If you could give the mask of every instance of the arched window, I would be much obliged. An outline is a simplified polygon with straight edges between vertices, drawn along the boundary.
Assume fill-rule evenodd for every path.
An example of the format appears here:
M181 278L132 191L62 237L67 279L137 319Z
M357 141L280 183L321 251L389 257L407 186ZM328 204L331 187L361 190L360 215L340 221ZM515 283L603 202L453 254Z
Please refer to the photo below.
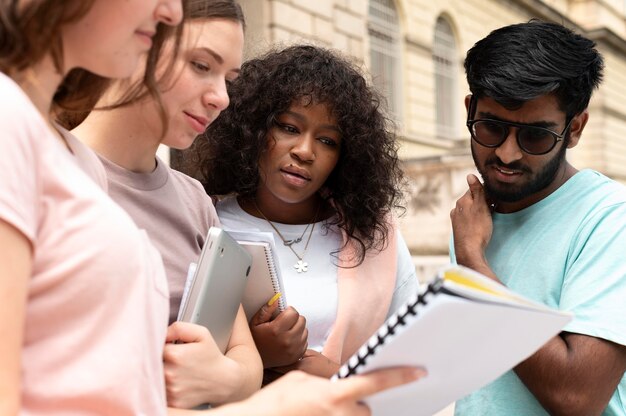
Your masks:
M374 85L387 99L391 115L399 122L402 110L400 61L400 49L399 20L393 0L369 0L369 20L368 29L370 44L370 59L371 65L370 70Z
M433 56L435 76L436 127L436 133L438 138L452 139L456 138L457 132L457 113L456 109L458 105L457 100L456 88L457 80L457 63L456 44L451 26L444 18L439 17L436 23L434 34L433 51Z

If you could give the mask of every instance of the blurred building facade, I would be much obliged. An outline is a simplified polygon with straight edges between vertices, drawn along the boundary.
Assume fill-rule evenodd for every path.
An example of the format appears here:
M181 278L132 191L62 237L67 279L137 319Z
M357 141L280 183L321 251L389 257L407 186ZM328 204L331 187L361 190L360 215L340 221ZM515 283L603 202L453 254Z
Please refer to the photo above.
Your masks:
M498 27L535 18L560 23L594 40L606 60L605 81L590 103L590 119L580 144L567 155L577 168L593 168L626 183L626 0L299 0L239 0L244 9L247 21L246 57L252 57L274 46L303 42L331 47L351 56L371 74L371 82L386 95L390 114L396 123L403 166L409 181L406 197L406 214L400 219L403 232L420 272L426 274L446 260L450 233L449 212L456 200L466 190L465 175L475 170L469 151L469 135L465 127L465 111L463 100L468 91L463 70L464 53L477 41Z

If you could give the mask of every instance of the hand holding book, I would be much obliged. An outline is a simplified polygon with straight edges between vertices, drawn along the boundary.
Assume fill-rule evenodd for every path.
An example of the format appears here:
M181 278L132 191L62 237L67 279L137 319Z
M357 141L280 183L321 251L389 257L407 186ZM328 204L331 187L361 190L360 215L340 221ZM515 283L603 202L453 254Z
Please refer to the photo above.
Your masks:
M458 266L453 266L444 270L410 301L399 309L380 329L340 370L336 377L342 378L380 368L404 365L422 366L428 369L429 375L427 379L379 394L367 399L374 416L430 415L454 401L490 382L529 356L560 331L571 319L571 314L551 309L515 294L502 285L471 270Z
M280 367L293 364L303 356L307 348L308 332L305 318L298 313L293 307L289 307L272 319L272 314L278 307L277 301L271 305L264 305L253 317L250 322L250 329L256 345L263 361L264 368Z

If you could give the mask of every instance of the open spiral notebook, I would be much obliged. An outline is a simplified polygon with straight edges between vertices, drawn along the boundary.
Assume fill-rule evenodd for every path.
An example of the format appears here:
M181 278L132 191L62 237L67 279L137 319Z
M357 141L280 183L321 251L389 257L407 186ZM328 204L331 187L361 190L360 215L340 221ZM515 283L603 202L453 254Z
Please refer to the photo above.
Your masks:
M553 336L557 335L572 318L571 313L554 310L515 294L502 285L472 270L459 266L451 266L445 269L392 316L342 367L334 378L342 378L384 367L409 365L423 367L429 372L427 377L412 383L373 395L365 400L372 410L373 416L411 416L430 415L495 379L531 355Z

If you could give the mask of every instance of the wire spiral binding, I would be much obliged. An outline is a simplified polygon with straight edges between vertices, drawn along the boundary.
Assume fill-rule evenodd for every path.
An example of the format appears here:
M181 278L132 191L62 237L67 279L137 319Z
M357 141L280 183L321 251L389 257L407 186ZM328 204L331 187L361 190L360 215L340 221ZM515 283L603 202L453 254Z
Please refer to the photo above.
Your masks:
M411 317L417 316L420 305L425 306L428 302L427 296L438 292L442 289L443 279L437 278L427 286L425 290L417 295L416 299L404 305L382 325L378 332L371 337L342 367L337 374L337 378L345 378L357 374L359 367L364 366L369 357L375 355L377 349L386 343L386 341L395 334L396 330L411 321Z
M269 244L268 246L264 246L264 250L266 261L271 278L271 281L273 288L274 293L278 293L282 291L281 290L277 276L276 266L270 249ZM279 304L279 309L284 311L285 307L284 302L284 297L280 297L278 300Z

